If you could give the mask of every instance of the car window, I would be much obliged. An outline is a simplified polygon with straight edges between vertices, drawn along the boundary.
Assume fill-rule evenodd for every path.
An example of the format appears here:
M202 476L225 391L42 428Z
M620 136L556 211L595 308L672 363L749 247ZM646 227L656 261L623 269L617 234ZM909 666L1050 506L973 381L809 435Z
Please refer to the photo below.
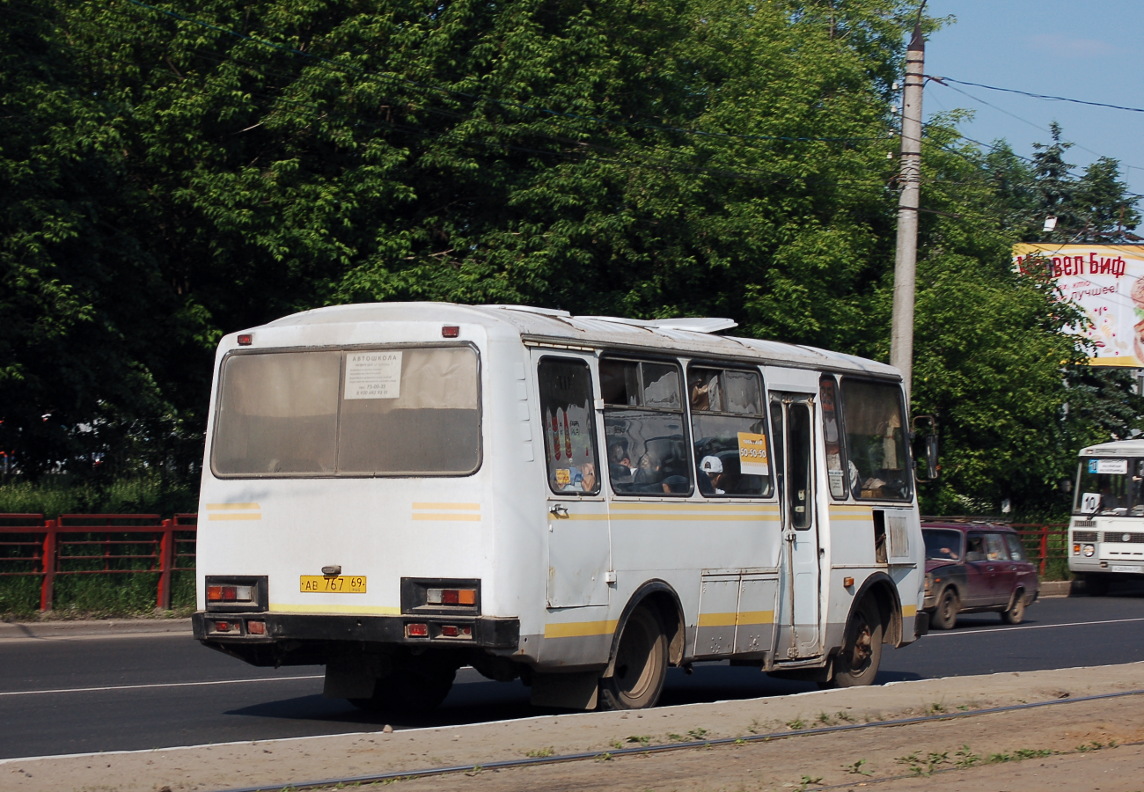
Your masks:
M1028 558L1027 554L1021 542L1020 537L1015 534L1006 534L1005 539L1009 549L1012 560L1027 562Z
M967 547L966 562L977 562L986 560L986 554L984 540L984 535L975 533L967 536Z
M961 536L959 531L939 529L924 529L923 534L927 558L937 560L955 560L959 557Z
M1008 548L1001 534L988 533L984 535L986 559L990 561L1001 561L1010 560Z

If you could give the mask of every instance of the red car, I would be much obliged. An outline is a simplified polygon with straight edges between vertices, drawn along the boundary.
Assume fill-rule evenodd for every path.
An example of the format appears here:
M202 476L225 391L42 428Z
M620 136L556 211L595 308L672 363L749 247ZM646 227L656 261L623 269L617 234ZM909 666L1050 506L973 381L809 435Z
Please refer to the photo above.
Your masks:
M926 522L922 527L926 550L926 571L924 608L930 615L931 627L947 630L955 625L959 613L992 611L999 612L1003 621L1013 624L1023 621L1025 608L1038 598L1039 584L1036 567L1029 559L1016 532L1007 526L984 523Z

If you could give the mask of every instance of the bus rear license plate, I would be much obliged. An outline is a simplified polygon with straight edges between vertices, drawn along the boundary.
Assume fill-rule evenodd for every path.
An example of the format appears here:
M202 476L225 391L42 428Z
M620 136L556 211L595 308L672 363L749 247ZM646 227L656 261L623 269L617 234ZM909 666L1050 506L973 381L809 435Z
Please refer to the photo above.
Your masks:
M367 578L363 576L312 576L302 575L300 579L300 591L304 593L342 593L363 594L367 592Z

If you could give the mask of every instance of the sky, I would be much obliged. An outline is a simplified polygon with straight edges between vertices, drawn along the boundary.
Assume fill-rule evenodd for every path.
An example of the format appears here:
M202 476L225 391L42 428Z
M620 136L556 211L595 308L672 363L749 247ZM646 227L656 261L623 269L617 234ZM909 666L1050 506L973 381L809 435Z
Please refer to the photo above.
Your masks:
M925 74L932 78L949 78L943 85L930 78L925 84L922 106L925 119L958 109L972 110L975 118L957 126L963 136L987 145L1003 138L1018 156L1032 158L1035 143L1051 143L1050 124L1055 121L1062 127L1062 140L1073 144L1064 155L1078 177L1085 166L1102 156L1118 160L1130 192L1144 196L1144 0L928 0L925 10L930 17L957 17L926 39ZM1033 98L1012 91L1071 100Z

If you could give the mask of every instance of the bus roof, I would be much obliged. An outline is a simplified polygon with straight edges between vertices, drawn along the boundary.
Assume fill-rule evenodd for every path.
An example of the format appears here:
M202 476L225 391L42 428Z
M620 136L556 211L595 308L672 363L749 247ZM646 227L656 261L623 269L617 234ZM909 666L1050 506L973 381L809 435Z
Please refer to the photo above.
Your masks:
M1139 456L1144 457L1144 439L1132 439L1130 440L1115 441L1089 446L1081 449L1078 456L1091 456L1095 457L1106 456L1110 457L1127 456Z
M855 370L900 380L900 373L892 366L863 358L802 345L715 334L737 326L731 319L694 317L642 320L602 316L574 316L566 311L514 305L466 305L436 302L396 302L329 306L287 316L268 323L265 327L272 328L317 324L364 324L396 321L403 322L477 323L490 328L495 326L510 329L524 341L540 345L623 348L683 352L695 357L734 358L758 363L761 359L799 367Z

